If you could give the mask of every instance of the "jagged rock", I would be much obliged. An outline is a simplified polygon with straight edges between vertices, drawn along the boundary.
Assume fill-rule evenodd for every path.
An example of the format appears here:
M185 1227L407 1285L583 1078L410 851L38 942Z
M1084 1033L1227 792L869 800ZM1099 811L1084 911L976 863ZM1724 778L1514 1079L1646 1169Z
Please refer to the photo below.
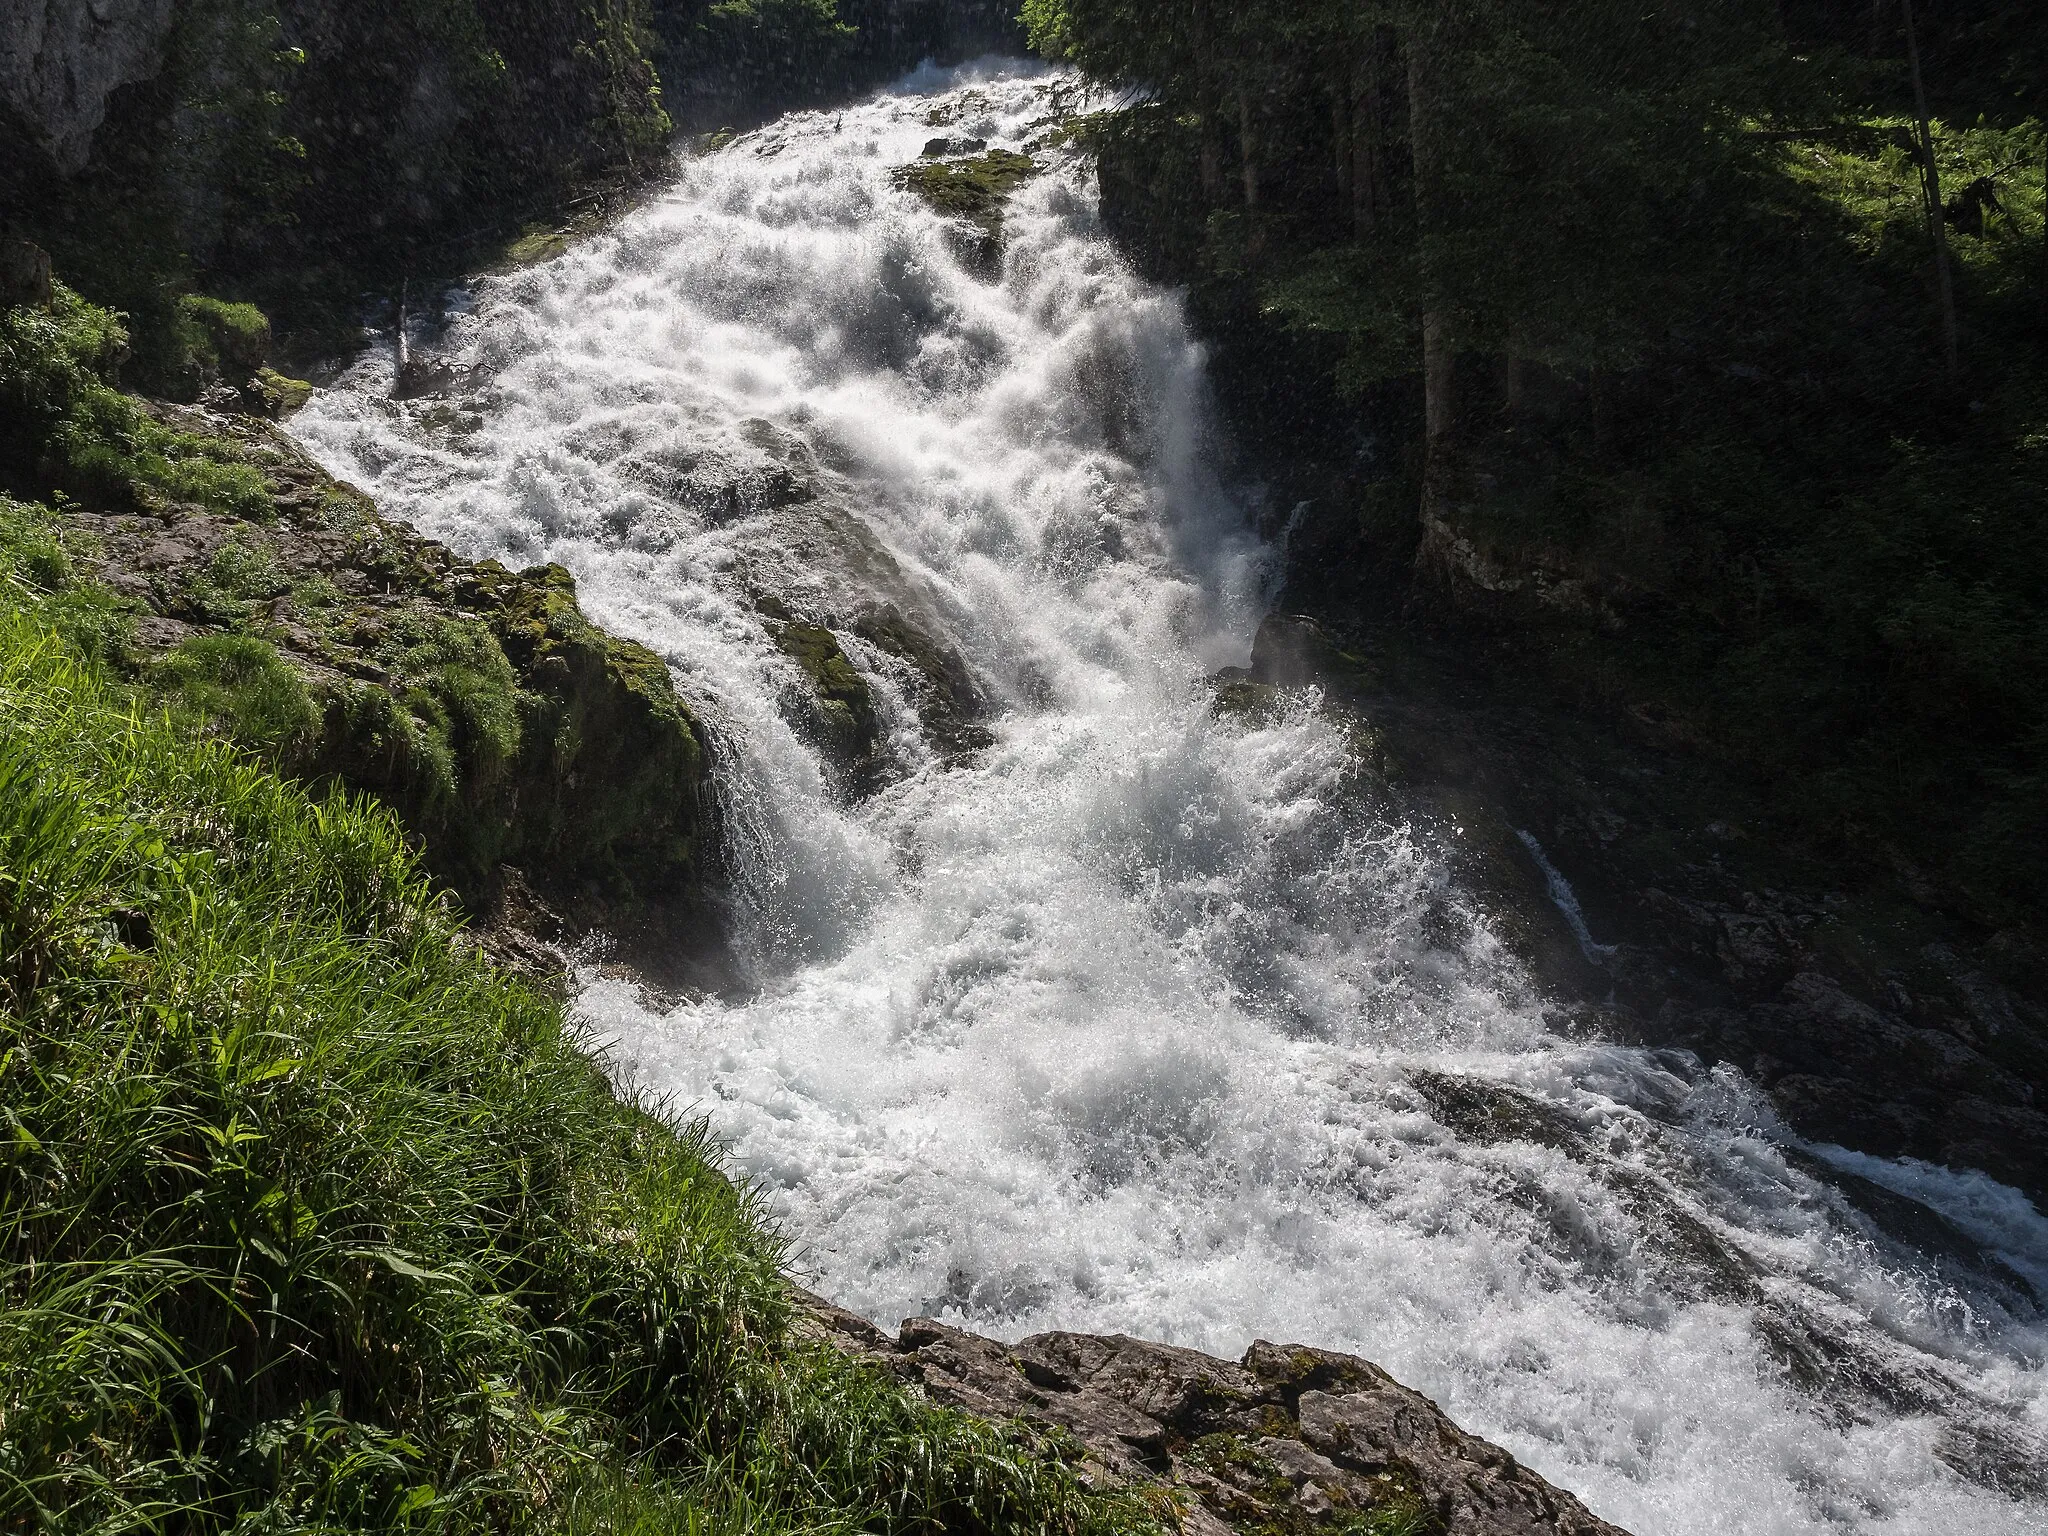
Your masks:
M122 86L154 77L163 68L174 0L0 0L0 99L27 128L61 174L70 175L84 168L111 95Z
M811 684L808 703L819 741L843 773L851 790L858 795L874 787L880 771L881 740L879 720L868 684L847 658L839 640L830 629L820 625L770 621L767 630L778 647L797 664Z
M1082 1473L1097 1484L1165 1488L1187 1536L1225 1536L1231 1532L1338 1532L1377 1512L1408 1511L1452 1536L1626 1536L1498 1447L1464 1432L1430 1402L1364 1359L1307 1347L1255 1343L1238 1363L1126 1337L1054 1332L1007 1345L924 1318L905 1321L894 1340L856 1315L799 1291L808 1331L920 1387L932 1400L986 1417L1015 1418L1072 1435Z
M51 265L49 255L35 244L0 233L0 309L25 305L48 308L53 298Z

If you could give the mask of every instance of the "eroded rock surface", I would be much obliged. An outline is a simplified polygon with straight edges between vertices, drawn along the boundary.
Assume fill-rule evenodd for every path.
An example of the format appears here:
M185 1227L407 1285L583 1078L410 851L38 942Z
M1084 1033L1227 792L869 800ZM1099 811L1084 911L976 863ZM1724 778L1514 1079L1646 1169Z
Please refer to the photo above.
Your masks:
M1361 1358L1300 1346L1256 1342L1239 1362L1124 1337L1054 1332L1007 1345L924 1318L906 1321L894 1339L855 1315L799 1292L812 1332L920 1387L932 1400L988 1418L1015 1418L1072 1435L1084 1473L1100 1484L1162 1489L1190 1536L1341 1531L1375 1515L1407 1514L1448 1536L1626 1536L1498 1447L1462 1431L1432 1403Z
M75 173L87 164L94 135L105 118L108 100L119 87L153 77L162 67L173 11L173 0L0 0L0 97L64 175Z

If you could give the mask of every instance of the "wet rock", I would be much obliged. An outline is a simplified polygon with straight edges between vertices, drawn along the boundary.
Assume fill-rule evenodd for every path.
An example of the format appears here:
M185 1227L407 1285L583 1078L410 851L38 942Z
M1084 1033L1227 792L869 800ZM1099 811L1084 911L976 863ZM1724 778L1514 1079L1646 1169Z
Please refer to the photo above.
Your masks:
M1180 1529L1187 1533L1344 1531L1373 1516L1403 1514L1456 1536L1622 1536L1618 1528L1591 1515L1577 1499L1522 1466L1507 1451L1463 1432L1431 1403L1364 1359L1306 1347L1257 1343L1237 1362L1121 1336L1047 1333L1008 1346L925 1318L907 1321L893 1339L851 1313L799 1292L809 1331L917 1385L932 1400L988 1417L1015 1418L1073 1436L1082 1473L1099 1484L1169 1489L1181 1495Z
M797 664L811 685L804 703L816 736L843 774L852 794L866 794L876 785L883 767L879 720L868 684L846 655L836 635L823 625L770 621L767 632L781 651Z
M899 169L896 179L940 213L961 222L965 239L954 248L965 265L984 276L993 276L1000 268L1004 212L1010 196L1040 168L1031 157L1007 150L984 151L985 141L968 139L934 139L925 148L925 161ZM974 158L942 160L936 156L969 155Z
M963 658L894 605L882 604L865 606L853 623L853 632L869 644L907 664L919 681L913 701L932 746L943 756L956 757L986 748L995 739L984 723L989 712L988 701Z
M1275 613L1263 620L1254 640L1250 678L1257 683L1286 688L1298 687L1313 683L1330 684L1344 680L1355 667L1354 659L1346 656L1326 629L1315 620L1306 616Z
M1571 1148L1580 1140L1580 1129L1562 1109L1525 1093L1476 1078L1458 1077L1436 1072L1418 1071L1409 1074L1409 1081L1428 1104L1435 1119L1460 1136L1483 1145L1524 1139L1560 1150Z

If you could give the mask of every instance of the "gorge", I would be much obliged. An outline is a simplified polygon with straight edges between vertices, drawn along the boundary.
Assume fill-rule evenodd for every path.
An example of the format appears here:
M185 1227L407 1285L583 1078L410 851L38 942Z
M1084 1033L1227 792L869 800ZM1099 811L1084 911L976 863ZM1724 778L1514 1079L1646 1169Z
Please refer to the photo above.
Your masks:
M1280 552L1257 537L1255 491L1230 481L1197 345L1172 295L1136 279L1099 230L1087 162L1058 147L1064 78L994 65L913 80L860 106L790 116L684 163L648 204L549 262L453 292L431 345L464 380L441 402L392 403L390 346L373 348L292 423L327 467L467 557L567 565L594 617L662 654L716 741L738 973L722 986L665 999L593 970L577 996L633 1082L702 1107L794 1237L809 1284L884 1324L920 1312L1010 1338L1048 1326L1118 1331L1234 1354L1260 1336L1365 1353L1614 1521L1636 1530L2011 1529L2038 1493L2040 1217L1980 1176L1867 1159L1790 1136L1740 1075L1691 1057L1557 1035L1525 970L1448 868L1458 826L1417 822L1358 760L1358 729L1301 690L1220 708L1212 675L1248 660ZM1006 211L1000 270L983 275L951 226L896 180L935 138L969 139L1040 162ZM1967 1266L1901 1245L1828 1182L1833 1169L1922 1202L1980 1247ZM867 694L859 726L838 722L789 635L826 630Z
M789 0L0 0L0 1527L53 1532L1228 1536L1665 1536L2048 1532L2048 972L2042 811L2048 192L2036 35L2009 0L1886 6L1405 0Z

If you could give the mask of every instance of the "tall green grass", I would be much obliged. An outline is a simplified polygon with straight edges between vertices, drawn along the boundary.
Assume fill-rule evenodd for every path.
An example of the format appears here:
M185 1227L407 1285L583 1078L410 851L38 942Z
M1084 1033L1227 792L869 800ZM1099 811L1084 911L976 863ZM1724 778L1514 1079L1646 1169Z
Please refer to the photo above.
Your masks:
M0 601L0 1528L56 1531L1103 1531L1145 1528L1140 1506L1090 1494L1030 1435L929 1407L874 1371L793 1336L780 1247L747 1194L723 1176L703 1128L658 1103L619 1098L559 1004L492 969L427 882L389 813L339 795L316 802L230 747L140 705L54 630L21 587Z

